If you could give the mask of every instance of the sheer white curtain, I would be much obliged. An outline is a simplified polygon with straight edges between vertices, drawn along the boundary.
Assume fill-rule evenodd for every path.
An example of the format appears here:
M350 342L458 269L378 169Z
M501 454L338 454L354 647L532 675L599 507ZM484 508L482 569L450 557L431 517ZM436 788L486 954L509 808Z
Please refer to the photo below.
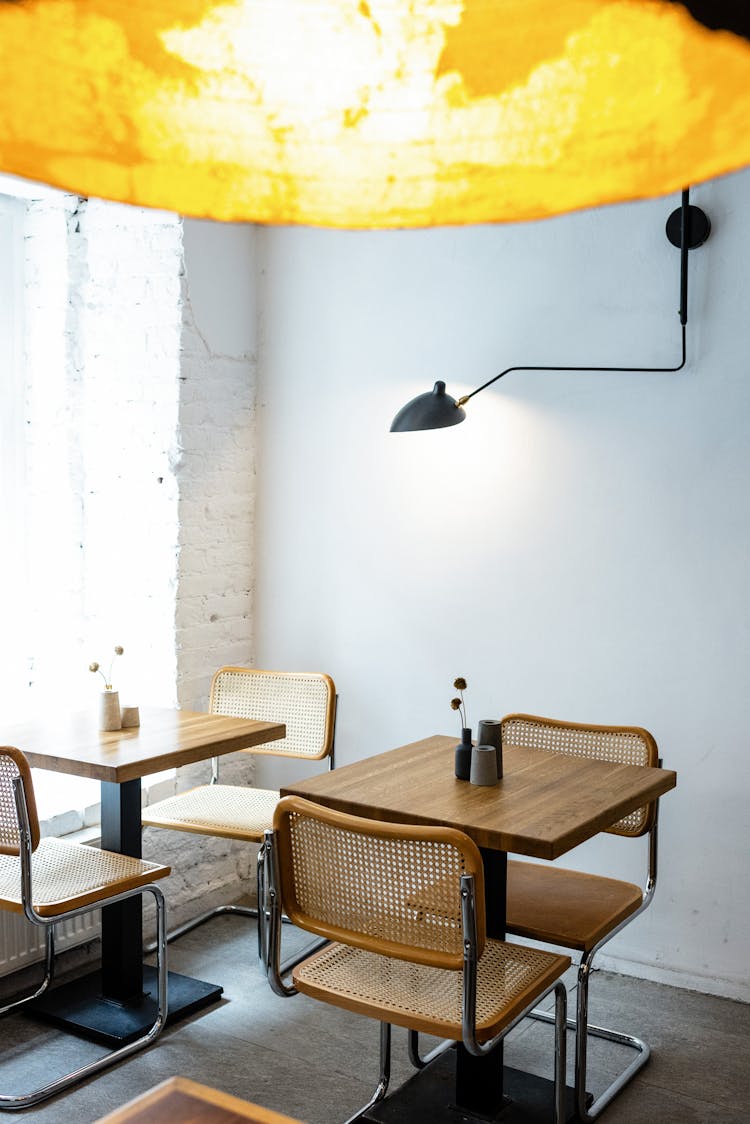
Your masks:
M0 515L4 537L0 551L0 717L3 726L30 717L96 707L100 683L87 670L92 659L107 667L115 643L126 647L114 684L132 696L122 701L174 703L176 658L174 626L178 545L177 430L180 377L180 307L181 227L178 218L48 192L43 201L0 197ZM96 804L98 784L38 771L34 778L42 817Z
M0 370L2 374L2 401L0 405L0 512L4 540L0 555L0 716L4 727L46 711L55 718L74 696L80 658L80 589L81 545L78 531L80 500L72 486L68 440L64 353L68 279L65 246L66 219L63 205L35 215L29 200L0 195ZM73 809L82 809L99 801L96 784L35 769L35 788L42 818Z
M2 546L0 550L0 706L3 718L12 720L23 713L30 668L24 629L25 619L27 564L27 546L25 522L26 492L25 422L23 348L23 266L23 228L24 206L21 201L0 195L0 377L2 384L2 399L0 405L0 517L2 521Z

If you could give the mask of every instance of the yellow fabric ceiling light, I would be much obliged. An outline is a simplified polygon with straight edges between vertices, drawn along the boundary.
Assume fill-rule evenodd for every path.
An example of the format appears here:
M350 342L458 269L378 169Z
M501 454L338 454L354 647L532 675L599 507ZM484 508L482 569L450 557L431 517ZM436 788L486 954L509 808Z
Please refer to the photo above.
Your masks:
M710 30L669 0L225 0L0 0L0 66L5 82L0 114L0 169L76 192L219 219L373 228L530 219L609 202L663 194L750 163L750 42L728 30Z

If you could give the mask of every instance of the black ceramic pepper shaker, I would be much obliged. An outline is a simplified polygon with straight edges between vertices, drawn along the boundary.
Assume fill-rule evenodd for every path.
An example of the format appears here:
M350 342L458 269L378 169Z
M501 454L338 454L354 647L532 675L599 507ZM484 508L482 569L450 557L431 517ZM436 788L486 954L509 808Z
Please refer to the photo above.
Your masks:
M502 778L503 774L502 745L502 725L500 720L481 720L478 727L478 744L485 745L491 745L495 747L497 760L497 769L498 779Z

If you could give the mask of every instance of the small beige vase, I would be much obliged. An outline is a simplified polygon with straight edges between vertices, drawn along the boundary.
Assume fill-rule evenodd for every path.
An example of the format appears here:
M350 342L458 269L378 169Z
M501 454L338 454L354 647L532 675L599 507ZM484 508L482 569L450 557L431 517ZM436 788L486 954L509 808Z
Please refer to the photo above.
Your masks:
M121 729L121 715L118 691L103 691L100 696L99 730L104 731L112 731Z

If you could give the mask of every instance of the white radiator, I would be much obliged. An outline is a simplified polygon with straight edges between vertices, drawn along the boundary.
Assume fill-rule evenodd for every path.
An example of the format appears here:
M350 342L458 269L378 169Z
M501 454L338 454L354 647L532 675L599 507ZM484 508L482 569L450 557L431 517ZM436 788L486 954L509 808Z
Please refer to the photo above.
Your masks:
M21 915L4 912L0 914L0 977L24 968L44 958L44 930L39 926L33 925ZM100 913L96 911L57 924L55 928L55 949L61 951L97 938L101 930Z

